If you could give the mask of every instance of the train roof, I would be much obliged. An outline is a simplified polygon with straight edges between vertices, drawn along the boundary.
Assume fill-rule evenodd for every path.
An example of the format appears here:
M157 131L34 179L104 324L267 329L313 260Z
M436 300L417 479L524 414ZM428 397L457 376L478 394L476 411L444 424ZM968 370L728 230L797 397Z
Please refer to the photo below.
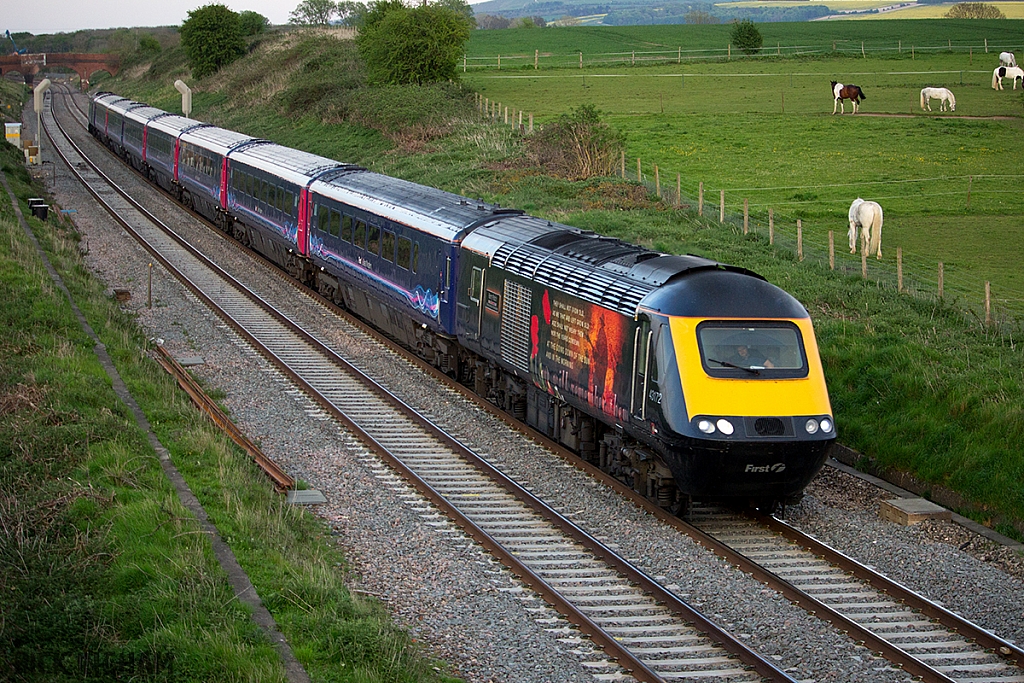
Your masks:
M240 145L258 139L248 135L210 125L183 131L180 136L181 141L193 144L222 156Z
M169 114L157 118L151 119L148 124L148 128L158 130L177 138L183 131L200 127L205 127L209 125L193 119L174 114Z
M358 168L307 152L293 149L269 142L261 142L244 146L230 153L229 158L232 162L239 162L269 172L286 179L302 187L306 187L311 180L333 170Z
M448 192L379 174L368 171L338 174L315 182L310 187L316 192L409 226L452 243L458 243L470 229L511 211L494 205L473 200Z
M99 93L92 98L93 102L108 108L113 103L123 100L127 102L131 102L133 101L113 93L105 92L103 93Z
M752 273L696 256L666 255L616 239L526 215L521 215L502 219L478 228L465 238L462 247L488 256L491 265L633 317L647 297L680 274L700 270L727 269L760 278Z
M125 117L142 123L144 124L154 119L168 115L168 113L157 108L146 105L142 105L137 107L133 107L126 111Z

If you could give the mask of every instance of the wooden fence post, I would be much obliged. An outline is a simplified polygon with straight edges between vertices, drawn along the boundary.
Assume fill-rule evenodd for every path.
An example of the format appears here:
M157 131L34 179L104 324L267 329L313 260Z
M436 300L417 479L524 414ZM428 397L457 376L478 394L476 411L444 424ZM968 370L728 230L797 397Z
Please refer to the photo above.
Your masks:
M774 244L774 221L773 208L769 208L768 212L769 220L769 244L772 245Z
M655 181L656 191L656 195L660 200L661 196L660 179L659 169L656 163L654 166Z
M638 156L637 161L637 179L638 183L642 181L641 160Z
M862 274L862 278L866 280L867 278L867 261L868 239L862 240L861 257Z
M679 207L681 206L681 173L677 173L676 201L676 206Z
M580 51L579 54L579 68L582 69L583 67L583 60L582 51Z
M986 325L991 325L992 321L991 310L991 299L990 282L986 280L985 285L985 321Z
M499 53L497 56L497 70L500 70L501 68L501 57Z
M624 154L624 149L621 153L620 164L621 162L621 175L624 180L626 177L625 167Z
M529 115L529 132L532 133L534 129L533 115L532 112Z
M744 213L743 230L743 234L746 235L749 233L749 203L748 198L744 198Z
M635 66L635 51L636 50L632 51L631 62L631 66Z
M944 293L944 266L943 262L938 262L938 273L937 277L938 289L938 297L941 299Z
M986 55L988 52L987 38L984 39L984 45Z
M902 251L902 247L897 247L897 272L898 292L902 293L904 288L903 283Z
M466 73L467 69L467 59L465 55L464 56L463 65L464 69L464 73Z
M797 253L799 262L804 260L803 246L802 233L802 223L801 219L797 219Z
M829 230L828 236L829 240L829 258L830 270L835 270L835 259L834 236L834 231Z
M724 189L720 191L720 223L724 223L725 213L725 193Z
M534 67L535 65L535 70L538 70L539 62L539 49L538 49L536 50L535 51L535 62Z
M862 41L862 57L865 57L866 59L866 55L864 45L864 41Z
M727 59L730 60L731 60L731 42L727 47Z
M678 49L677 62L677 64L681 64L681 45Z
M703 216L704 194L704 185L703 181L699 181L698 198L698 216Z
M901 55L902 53L902 42L900 39L898 42L898 51Z

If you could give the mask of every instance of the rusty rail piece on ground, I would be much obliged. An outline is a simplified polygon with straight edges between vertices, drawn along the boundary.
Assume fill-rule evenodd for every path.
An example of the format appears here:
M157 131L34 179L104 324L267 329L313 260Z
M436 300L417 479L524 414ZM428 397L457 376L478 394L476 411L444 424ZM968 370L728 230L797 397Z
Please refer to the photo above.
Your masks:
M157 346L156 360L168 373L172 375L197 406L226 434L251 457L256 464L264 471L274 484L275 489L279 492L295 489L295 480L285 472L242 433L213 400L207 395L196 381L170 354L163 346Z

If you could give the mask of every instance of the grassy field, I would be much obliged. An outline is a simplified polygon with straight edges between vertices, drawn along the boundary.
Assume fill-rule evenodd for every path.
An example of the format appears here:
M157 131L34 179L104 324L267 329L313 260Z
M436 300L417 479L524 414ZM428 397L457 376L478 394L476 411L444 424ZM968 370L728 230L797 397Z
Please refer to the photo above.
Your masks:
M278 652L234 595L201 527L179 501L145 436L114 392L87 336L17 221L6 191L0 197L0 432L0 679L7 681L287 681ZM48 222L28 219L48 255L189 485L243 566L298 658L315 681L450 682L376 603L348 593L346 560L338 552L329 527L301 509L287 504L246 456L200 414L148 354L146 336L88 272L79 252L78 236L68 221L52 211ZM43 196L41 186L31 184L18 149L0 143L0 163L26 214L26 197Z
M885 212L883 243L886 262L894 269L895 247L903 247L907 275L934 283L939 260L944 264L946 292L956 291L977 306L983 300L984 281L990 281L1000 305L1024 316L1024 194L1017 190L1024 178L1024 155L1014 141L1024 135L1024 100L1020 91L991 89L991 70L978 64L995 56L941 53L901 59L855 58L758 60L740 63L707 62L676 66L467 74L465 80L488 99L532 113L540 123L581 104L595 104L610 124L627 134L626 172L635 178L637 157L645 177L651 184L656 163L665 192L675 192L677 173L687 202L695 202L700 181L716 214L720 191L725 189L727 213L739 214L746 199L758 229L764 229L770 207L778 225L791 229L800 218L806 240L824 250L831 229L839 243L845 242L848 206L857 195L880 202ZM832 116L832 80L859 83L867 95L859 115ZM936 100L931 116L920 110L920 90L924 85L949 87L957 96L957 115L939 114Z

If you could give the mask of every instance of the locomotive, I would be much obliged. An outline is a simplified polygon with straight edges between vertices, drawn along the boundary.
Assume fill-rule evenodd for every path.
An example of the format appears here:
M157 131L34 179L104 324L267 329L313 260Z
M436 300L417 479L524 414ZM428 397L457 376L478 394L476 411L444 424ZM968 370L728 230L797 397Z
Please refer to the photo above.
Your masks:
M97 93L90 102L89 132L155 183L245 245L263 254L291 275L394 338L421 357L536 430L571 449L666 508L684 509L693 499L770 505L797 499L824 462L837 435L811 319L797 299L751 271L691 255L668 255L615 239L388 176L169 113L108 93Z

